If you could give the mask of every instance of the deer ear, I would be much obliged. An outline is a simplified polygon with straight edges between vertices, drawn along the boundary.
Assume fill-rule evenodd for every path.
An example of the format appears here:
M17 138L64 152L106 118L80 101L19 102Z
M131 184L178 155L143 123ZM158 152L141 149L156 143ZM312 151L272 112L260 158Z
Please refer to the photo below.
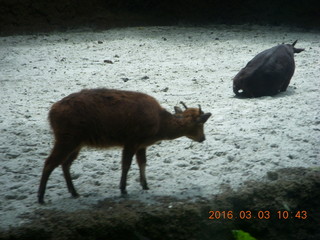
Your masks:
M181 108L176 106L174 108L176 114L182 113L183 112Z
M198 119L197 122L200 123L205 123L212 114L210 113L204 113L206 114L202 114Z
M306 49L298 48L293 48L294 52L295 53L299 53L305 50Z

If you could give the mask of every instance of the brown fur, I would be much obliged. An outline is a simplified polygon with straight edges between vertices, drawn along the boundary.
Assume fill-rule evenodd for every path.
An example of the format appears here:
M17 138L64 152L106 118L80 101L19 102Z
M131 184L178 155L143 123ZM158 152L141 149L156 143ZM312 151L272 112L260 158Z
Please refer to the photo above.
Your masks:
M203 129L203 125L211 115L210 113L204 114L200 108L187 108L183 112L179 107L175 107L176 113L172 114L163 109L153 97L142 93L126 91L103 89L91 89L72 94L55 103L52 107L49 113L49 120L54 133L55 141L53 149L44 166L38 193L38 202L43 204L43 200L47 182L51 173L57 166L62 165L62 167L67 186L72 196L77 197L78 195L73 185L70 175L70 167L73 161L77 157L81 147L86 146L105 148L116 146L123 147L122 160L122 173L120 185L121 193L126 194L126 182L127 174L131 164L133 156L136 155L137 160L140 170L140 179L143 189L148 189L145 173L146 161L146 148L158 141L163 140L173 139L184 136L196 141L201 142L205 140Z

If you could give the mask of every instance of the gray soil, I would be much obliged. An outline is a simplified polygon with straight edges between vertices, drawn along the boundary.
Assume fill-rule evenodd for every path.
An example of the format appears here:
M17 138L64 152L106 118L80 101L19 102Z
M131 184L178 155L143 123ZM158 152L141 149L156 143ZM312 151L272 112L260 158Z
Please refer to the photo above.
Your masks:
M0 239L232 239L232 230L242 229L258 239L319 239L320 141L320 74L319 67L320 45L318 32L279 27L209 25L201 27L141 27L114 29L103 31L80 30L61 33L40 34L0 37L0 167ZM51 149L53 140L47 117L50 106L65 96L80 89L102 87L139 91L152 95L169 111L182 100L191 108L201 104L203 111L213 113L205 126L206 140L203 144L194 143L185 138L162 142L147 149L148 164L146 172L150 190L142 192L139 182L137 164L133 163L128 178L128 198L121 198L118 189L121 167L119 149L101 150L83 148L71 171L75 186L81 196L76 199L71 199L59 167L50 176L45 197L46 205L36 204L36 194L44 161ZM306 49L295 56L296 70L287 91L276 96L253 99L235 99L232 89L232 79L242 67L258 53L283 42L291 43L297 39L297 47ZM233 212L233 219L209 219L209 211ZM279 219L278 211L289 211L288 219ZM270 211L270 219L259 219L261 215L266 211ZM246 212L250 211L242 220L239 215Z

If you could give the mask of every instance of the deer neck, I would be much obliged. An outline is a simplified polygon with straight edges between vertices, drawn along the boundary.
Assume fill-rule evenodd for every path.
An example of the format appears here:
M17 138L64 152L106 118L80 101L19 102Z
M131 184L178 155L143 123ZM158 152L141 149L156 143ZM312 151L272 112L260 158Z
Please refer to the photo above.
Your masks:
M171 139L173 139L181 137L186 135L187 130L186 126L187 122L187 120L183 118L178 118L175 116L167 112L167 114L161 118L159 133L160 140Z

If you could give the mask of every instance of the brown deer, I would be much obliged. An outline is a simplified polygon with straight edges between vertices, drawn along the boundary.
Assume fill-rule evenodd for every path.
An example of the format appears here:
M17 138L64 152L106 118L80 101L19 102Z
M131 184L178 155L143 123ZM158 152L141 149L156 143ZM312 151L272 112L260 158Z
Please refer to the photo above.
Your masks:
M104 148L116 146L123 147L122 154L122 174L120 184L120 189L122 194L126 194L126 185L127 175L134 155L136 155L137 162L140 170L140 182L143 189L148 190L145 172L146 164L146 148L151 145L161 140L168 140L185 136L197 142L202 142L205 140L204 129L204 124L212 114L210 113L204 113L199 104L199 108L188 108L185 104L181 102L185 108L184 112L180 107L175 107L175 114L170 113L160 106L158 102L151 96L137 92L103 89L87 89L70 95L55 103L49 112L49 121L53 131L55 139L54 146L51 153L45 162L40 183L38 194L38 203L44 203L44 196L47 182L50 175L55 168L61 165L69 192L74 197L78 197L78 194L74 187L70 174L70 168L72 163L77 157L81 148L84 146Z

